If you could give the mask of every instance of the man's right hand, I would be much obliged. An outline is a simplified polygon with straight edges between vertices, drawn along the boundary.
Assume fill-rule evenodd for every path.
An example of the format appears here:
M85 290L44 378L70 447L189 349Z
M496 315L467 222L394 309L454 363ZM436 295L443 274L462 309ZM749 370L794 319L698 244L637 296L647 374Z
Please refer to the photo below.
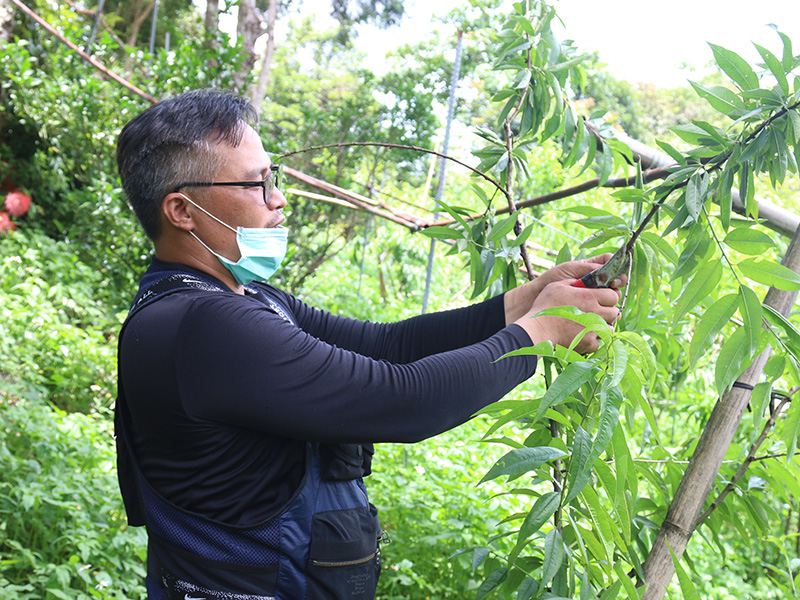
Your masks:
M528 312L515 322L527 332L534 344L548 340L555 345L569 346L577 335L583 330L583 326L569 319L555 316L533 316L547 308L573 306L584 312L598 314L611 326L618 319L620 312L617 306L621 295L619 290L611 288L598 288L592 289L573 287L576 279L561 279L547 284L536 298ZM583 354L595 351L599 346L598 336L591 332L586 334L576 347L576 351Z

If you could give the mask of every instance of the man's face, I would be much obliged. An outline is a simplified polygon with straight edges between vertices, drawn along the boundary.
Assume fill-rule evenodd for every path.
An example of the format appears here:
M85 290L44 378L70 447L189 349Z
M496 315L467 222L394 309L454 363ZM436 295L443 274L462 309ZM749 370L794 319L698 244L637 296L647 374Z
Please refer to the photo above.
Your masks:
M240 226L247 228L273 228L284 221L283 209L287 202L280 189L274 187L265 204L263 189L257 186L250 187L220 186L207 188L201 205L213 215L234 229ZM223 158L224 164L213 180L217 182L260 181L268 175L271 162L256 131L247 125L241 142L236 148L224 143L218 144L216 150ZM240 257L235 233L198 210L195 218L197 225L195 234L217 252L234 261Z

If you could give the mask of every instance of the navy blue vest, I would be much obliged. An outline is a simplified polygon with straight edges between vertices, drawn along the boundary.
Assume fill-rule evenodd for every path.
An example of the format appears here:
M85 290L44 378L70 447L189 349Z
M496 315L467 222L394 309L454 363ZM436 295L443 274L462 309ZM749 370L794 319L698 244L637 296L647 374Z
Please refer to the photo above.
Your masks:
M371 600L374 596L381 565L379 545L382 535L376 509L369 503L361 475L368 474L371 445L306 443L305 473L302 483L290 501L274 515L256 525L244 527L233 526L184 510L165 499L148 483L142 473L133 446L127 402L120 383L115 410L119 480L129 522L133 526L146 525L148 533L147 591L149 600L230 600L328 600ZM175 272L167 275L139 293L120 333L120 341L130 318L147 305L171 293L196 290L224 291L214 283L186 273ZM270 306L275 312L286 311L281 306Z

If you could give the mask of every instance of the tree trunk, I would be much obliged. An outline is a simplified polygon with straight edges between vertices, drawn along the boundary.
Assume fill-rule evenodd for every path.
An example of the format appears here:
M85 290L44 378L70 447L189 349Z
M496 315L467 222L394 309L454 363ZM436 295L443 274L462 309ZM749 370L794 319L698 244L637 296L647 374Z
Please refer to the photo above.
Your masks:
M241 92L244 88L249 74L253 68L256 60L255 43L262 33L261 26L262 18L255 4L255 0L240 0L237 24L237 36L241 39L242 51L241 63L237 71L234 75L234 85L237 92Z
M155 0L149 0L144 3L144 6L142 2L137 2L136 9L133 20L129 29L126 44L128 48L132 49L136 47L136 43L141 26L154 8ZM134 62L133 52L126 58L125 67L125 73L131 74Z
M675 571L670 549L678 561L682 556L690 538L698 525L698 519L750 399L751 390L732 386L717 403L673 499L653 547L644 564L644 576L646 589L642 600L661 600ZM770 288L764 302L786 317L789 313L799 293ZM757 383L772 350L768 346L739 377L739 382L753 386ZM800 274L800 228L798 228L781 264Z
M206 45L210 50L217 51L221 48L217 37L219 26L219 0L207 0L206 11L204 21L204 28L206 36ZM215 67L217 61L213 60Z
M10 0L0 0L0 43L4 44L10 41L14 22L13 11Z
M250 86L248 90L248 96L252 104L260 114L263 102L266 95L266 90L271 71L271 64L275 51L275 40L274 33L277 14L277 0L269 0L267 15L267 27L266 31L268 38L261 64L261 69L259 75L258 82Z

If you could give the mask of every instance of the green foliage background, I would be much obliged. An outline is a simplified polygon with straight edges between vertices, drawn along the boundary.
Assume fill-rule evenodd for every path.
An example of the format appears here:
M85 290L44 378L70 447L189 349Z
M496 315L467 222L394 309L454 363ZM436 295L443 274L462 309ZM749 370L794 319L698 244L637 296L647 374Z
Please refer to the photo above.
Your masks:
M746 167L716 179L687 161L673 179L687 188L666 204L657 227L641 236L623 321L600 353L588 359L556 354L538 376L466 426L415 446L387 445L379 448L370 488L390 537L378 598L638 597L628 575L640 568L718 395L717 358L760 330L760 318L746 325L731 319L740 298L762 298L769 280L746 261L756 258L777 261L787 242L764 228L713 207L708 189L724 190L726 176L740 182ZM0 243L0 588L8 598L142 598L145 534L127 527L116 485L111 421L117 332L150 250L121 193L114 164L114 141L123 124L149 104L105 80L47 33L18 16L14 40L0 47L0 175L33 196L33 208ZM751 74L726 52L717 52L723 72L689 90L655 90L618 81L596 64L577 69L577 48L560 46L548 35L546 13L525 23L521 3L510 15L488 0L454 11L443 28L470 28L462 71L478 91L458 102L461 121L484 131L474 156L518 201L562 188L588 176L636 175L613 140L592 149L582 125L584 117L605 132L617 124L679 157L713 158L746 130L798 95L797 79L775 77L775 70L792 71L797 61L784 38L780 67L767 58L757 73L767 90L749 93ZM369 73L339 31L321 32L300 20L278 53L261 129L270 150L279 153L313 145L369 140L431 147L441 127L432 104L445 98L451 65L443 58L452 36L401 49L387 75ZM431 307L444 309L496 293L518 282L521 236L540 245L541 258L555 261L617 247L660 188L639 186L612 196L601 190L520 212L511 219L496 214L498 192L451 168L442 210L458 217L480 213L483 218L432 235L455 241L435 263ZM798 462L794 454L800 413L795 402L768 437L760 459L694 536L671 594L688 598L795 598L800 561ZM277 281L317 306L358 318L389 321L415 315L421 306L429 239L375 218L292 197L293 256ZM198 86L230 88L240 49L221 34L222 51L208 51L198 19L177 3L167 3L163 18L173 22L173 50L152 55L124 48L107 32L94 43L94 55L158 98ZM377 190L386 199L413 198L434 212L425 183L429 159L406 151L329 149L295 155L290 166L348 188ZM799 185L786 148L798 141L797 121L787 115L749 158L759 194L791 208ZM545 460L522 472L503 471L505 453L545 449L564 452L563 474L579 494L563 504L570 520L561 533L553 524L554 465ZM761 387L726 458L718 488L730 479L769 415L767 386ZM796 384L797 337L790 326L769 338L779 350L764 382L784 391ZM69 9L40 2L31 4L71 39L85 39L88 22ZM516 151L509 161L501 124L532 81L541 95L510 124ZM575 373L580 383L542 412L538 409L559 372ZM701 341L693 338L711 314L729 317ZM583 443L591 449L588 468L576 468ZM562 425L557 438L538 412ZM533 47L541 63L528 65L523 54ZM568 78L575 97L557 99ZM735 266L719 269L722 250ZM518 216L522 234L510 230ZM714 283L699 290L691 281Z

